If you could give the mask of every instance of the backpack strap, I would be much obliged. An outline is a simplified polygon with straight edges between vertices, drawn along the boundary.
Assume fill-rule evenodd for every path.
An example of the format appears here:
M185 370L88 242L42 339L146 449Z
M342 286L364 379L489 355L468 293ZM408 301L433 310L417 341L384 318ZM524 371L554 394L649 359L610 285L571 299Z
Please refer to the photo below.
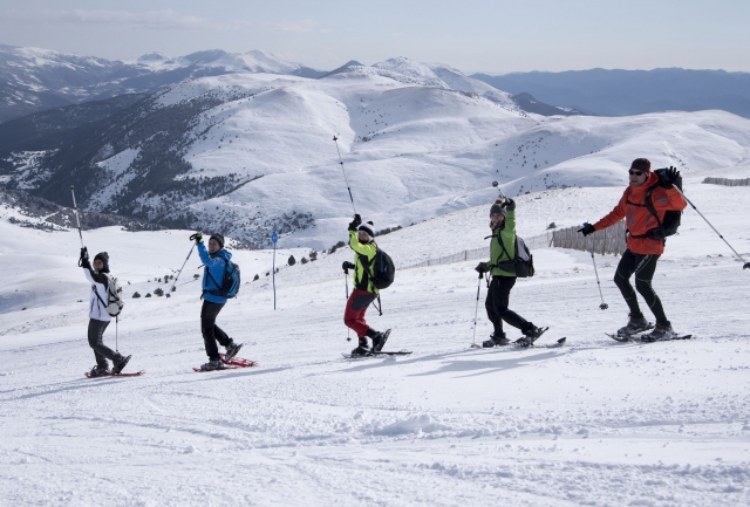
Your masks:
M646 190L644 198L644 204L641 204L630 201L630 198L626 199L627 204L639 207L646 207L650 213L655 219L658 225L657 227L661 227L663 222L659 218L653 202L653 193L656 187L661 185L659 181ZM649 231L641 235L634 235L628 229L627 233L632 237L636 239L648 238L652 239L649 235Z
M205 266L206 273L211 280L214 284L216 288L209 290L205 290L203 291L215 295L222 295L219 293L216 291L220 291L222 286L218 283L212 275L208 266ZM229 261L226 258L222 257L225 263L225 272L228 268Z
M374 255L371 261L365 254L361 253L357 253L357 254L363 267L363 276L360 285L365 287L361 290L367 290L370 284L370 280L371 276L374 278L374 273L371 275L375 261L376 255ZM378 245L373 241L372 243L376 249L376 254L377 254Z
M362 278L360 282L360 286L363 286L365 291L369 287L370 277L370 273L372 262L365 254L357 253L358 256L363 267L363 274ZM373 259L374 262L374 256Z
M508 265L505 263L513 263L513 259L511 258L509 253L507 249L505 248L504 243L500 234L495 237L493 233L493 239L496 238L502 250L502 254L503 252L508 259L504 261L500 261L499 258L495 261L490 263L490 267L496 267L500 269L506 269L501 265ZM511 271L513 270L511 265L509 266Z
M103 307L106 311L108 308L108 303L103 300L96 289L96 284L92 285L92 290ZM107 291L108 297L109 298L110 293L111 281L110 277L108 275L104 274L105 278L106 276L107 283L105 287Z

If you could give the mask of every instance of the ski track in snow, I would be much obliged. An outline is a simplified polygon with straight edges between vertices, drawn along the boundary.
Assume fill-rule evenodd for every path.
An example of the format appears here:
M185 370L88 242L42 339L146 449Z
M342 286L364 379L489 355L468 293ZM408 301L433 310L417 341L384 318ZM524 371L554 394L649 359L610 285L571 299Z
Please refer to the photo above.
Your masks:
M0 221L0 232L21 244L34 244L38 268L48 269L46 258L72 251L67 285L53 306L29 304L29 309L1 313L0 355L0 503L4 505L342 505L699 506L750 505L750 354L747 343L750 314L746 293L748 275L706 226L687 210L680 236L671 240L653 282L677 331L694 333L697 339L645 345L617 343L604 336L624 323L627 310L611 280L618 259L614 255L596 258L609 311L598 310L599 296L588 252L534 249L537 277L517 282L510 306L537 324L552 326L534 349L471 349L477 284L472 262L399 270L396 284L383 293L383 317L371 308L367 320L378 329L393 328L387 349L413 349L412 356L345 360L339 354L353 348L341 321L345 300L340 265L352 255L343 249L308 265L284 269L277 277L278 310L273 310L269 281L249 283L219 316L218 324L245 345L241 355L259 361L257 368L195 374L190 368L205 361L199 324L198 284L180 286L170 299L128 299L116 332L120 351L134 355L128 371L146 370L143 377L87 379L82 375L94 362L85 337L87 284L74 264L78 235L24 230ZM738 190L694 186L696 197L740 252L750 251ZM86 233L92 251L111 243L112 267L139 290L146 285L138 234L105 229ZM484 222L484 208L438 218L429 224L436 235L449 234L453 244L470 244L482 231L458 229L462 223ZM382 238L390 254L419 260L431 245L413 239L422 224ZM177 251L152 261L180 266L188 246L185 235L147 235L157 252ZM607 195L579 215L590 219L609 210L618 192L590 190ZM482 307L487 288L482 286L475 340L480 343L491 332ZM22 256L10 258L10 283L21 285ZM519 198L519 219L536 212L534 201ZM255 254L239 251L235 253L243 269ZM115 346L115 323L105 332L105 344ZM569 338L562 348L541 348L562 336Z

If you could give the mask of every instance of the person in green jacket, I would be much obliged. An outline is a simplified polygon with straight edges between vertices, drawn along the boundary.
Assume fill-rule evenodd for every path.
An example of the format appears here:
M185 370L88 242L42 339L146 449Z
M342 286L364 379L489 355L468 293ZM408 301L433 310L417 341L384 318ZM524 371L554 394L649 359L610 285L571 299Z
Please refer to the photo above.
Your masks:
M363 224L359 214L355 214L354 219L349 225L349 246L355 253L355 263L344 262L342 266L346 273L350 269L354 269L354 288L348 299L344 316L345 325L353 330L358 335L358 346L352 351L352 355L367 355L380 351L388 338L390 329L383 332L379 332L368 326L365 320L365 314L369 306L378 295L379 291L373 284L374 270L373 262L377 249L372 228L372 223ZM368 337L372 340L372 349L369 348Z
M480 262L474 269L481 274L489 272L492 278L488 286L488 292L485 303L487 314L494 327L494 331L489 340L483 342L483 347L488 348L510 343L503 330L503 321L521 330L524 335L526 345L530 344L543 333L544 329L539 328L516 313L509 309L509 296L517 278L512 266L516 251L516 230L515 203L512 199L498 198L490 209L490 228L492 232L490 248L490 262Z

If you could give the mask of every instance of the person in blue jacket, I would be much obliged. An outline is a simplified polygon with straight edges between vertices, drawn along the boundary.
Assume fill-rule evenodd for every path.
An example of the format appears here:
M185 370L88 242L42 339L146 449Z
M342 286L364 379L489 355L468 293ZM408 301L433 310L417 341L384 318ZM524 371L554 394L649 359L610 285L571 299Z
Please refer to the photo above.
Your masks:
M236 344L216 323L217 316L227 301L227 297L221 294L221 284L224 277L224 272L232 256L231 252L224 249L224 238L221 234L215 233L210 236L207 249L203 242L203 235L199 232L190 237L196 240L199 256L205 267L202 283L202 294L203 304L201 310L201 329L207 354L209 361L201 366L201 370L214 370L223 368L223 363L220 357L217 342L227 350L223 361L228 361L235 357L243 344Z

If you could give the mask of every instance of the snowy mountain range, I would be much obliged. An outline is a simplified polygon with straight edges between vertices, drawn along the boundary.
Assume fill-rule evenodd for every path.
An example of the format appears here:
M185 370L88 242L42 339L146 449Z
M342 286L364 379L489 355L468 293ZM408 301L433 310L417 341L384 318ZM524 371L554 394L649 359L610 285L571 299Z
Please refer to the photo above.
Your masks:
M108 99L119 95L149 92L191 78L242 72L264 72L315 77L323 73L297 64L287 62L257 50L241 54L233 54L220 50L207 50L176 58L172 58L156 53L147 54L132 62L125 62L95 57L73 55L40 48L23 48L0 44L0 123L38 111L95 100Z
M512 93L529 93L538 100L590 114L602 116L622 116L674 110L695 111L710 109L722 109L744 117L750 117L750 72L728 72L720 70L699 70L675 68L662 68L650 70L593 69L578 71L556 72L522 72L495 76L484 74L475 74L471 76Z
M750 120L722 111L655 113L628 117L542 116L521 110L510 95L455 71L398 58L370 66L352 62L322 77L250 71L189 79L158 89L55 109L0 124L0 252L5 274L0 289L0 459L5 465L0 488L1 505L143 505L436 506L499 505L556 507L561 505L734 506L750 503L750 395L747 275L724 242L750 260L750 237L746 227L747 187L704 184L706 176L745 180L750 172ZM618 257L550 247L544 236L550 225L569 228L605 215L622 195L629 161L638 156L681 168L686 195L698 206L685 210L679 234L670 238L653 283L676 330L695 336L679 342L619 344L604 336L626 322L627 308L612 280ZM538 325L552 326L535 348L471 349L493 331L481 307L487 288L472 268L487 256L487 213L497 193L491 182L517 201L518 233L541 240L534 249L536 274L514 286L511 307ZM352 278L342 279L341 265L354 255L347 247L322 251L313 262L283 262L292 256L302 260L344 238L354 208L381 228L404 227L376 239L397 263L396 282L382 294L383 316L371 308L366 319L377 330L392 329L387 348L412 350L408 357L354 361L340 357L354 346L341 320ZM188 236L196 229L222 231L244 277L240 294L223 309L218 322L259 366L247 369L195 374L191 368L206 360L199 327L201 267ZM105 344L133 357L127 371L146 371L139 378L84 378L94 359L86 338L90 286L76 262L82 244L92 253L106 250L124 293L125 310L105 332ZM102 210L187 228L133 232ZM74 184L86 229L79 236L70 207L70 185ZM276 250L267 241L271 228L283 233ZM152 56L150 66L168 68L161 57ZM544 348L565 335L564 347Z
M134 76L115 83L122 90L138 92L37 113L0 124L0 183L7 189L23 191L69 207L71 184L75 187L83 212L112 214L166 227L221 230L248 246L265 247L273 229L281 234L282 244L323 249L335 244L354 210L375 221L376 229L405 226L483 201L488 184L496 179L509 194L592 184L615 185L622 183L622 169L633 157L647 155L658 165L678 165L687 173L741 165L748 157L749 121L725 112L673 112L632 117L544 116L522 110L512 95L448 67L395 58L372 65L352 61L331 72L311 77L305 68L258 53L231 55L221 52L206 52L174 60L151 54L133 65L153 77L192 75L150 91L134 86Z

